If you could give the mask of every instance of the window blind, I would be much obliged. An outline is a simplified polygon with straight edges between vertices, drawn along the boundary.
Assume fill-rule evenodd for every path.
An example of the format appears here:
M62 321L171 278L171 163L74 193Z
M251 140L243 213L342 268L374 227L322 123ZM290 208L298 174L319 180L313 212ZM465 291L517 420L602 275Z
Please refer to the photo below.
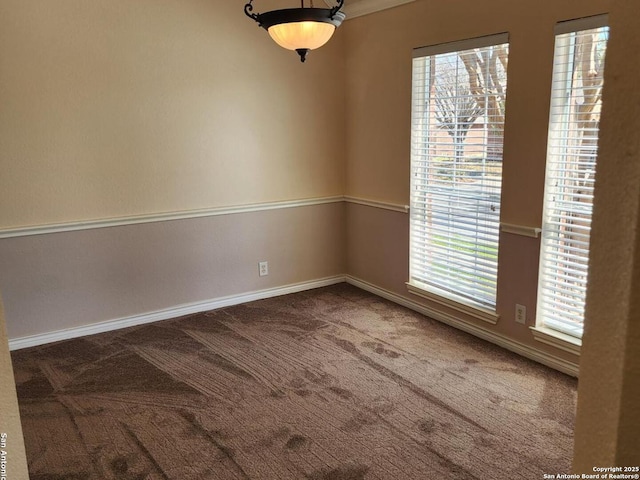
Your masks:
M507 35L502 35L418 49L414 52L412 86L410 261L410 284L433 294L481 309L495 311L503 140L508 52Z
M537 324L580 338L583 331L591 223L604 66L608 29L604 24L607 17L601 16L560 24L556 34L548 142L538 295ZM576 28L585 27L589 29L571 31L572 26Z

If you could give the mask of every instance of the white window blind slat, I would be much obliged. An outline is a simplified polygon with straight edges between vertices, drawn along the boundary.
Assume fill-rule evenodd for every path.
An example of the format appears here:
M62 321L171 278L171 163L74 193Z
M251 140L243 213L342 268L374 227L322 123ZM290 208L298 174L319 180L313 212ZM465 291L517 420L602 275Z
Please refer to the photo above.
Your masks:
M604 63L608 33L605 15L559 24L556 31L551 110L550 114L541 247L537 324L577 337L582 337L587 283L589 244L594 188Z
M495 311L504 118L508 37L504 34L414 50L413 66L412 128L411 151L410 283L433 294L480 309Z

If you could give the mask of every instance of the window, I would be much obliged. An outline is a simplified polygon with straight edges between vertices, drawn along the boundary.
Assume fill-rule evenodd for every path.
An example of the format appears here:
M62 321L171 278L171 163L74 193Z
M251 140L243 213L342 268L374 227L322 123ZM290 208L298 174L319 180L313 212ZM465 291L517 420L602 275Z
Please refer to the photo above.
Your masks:
M577 338L582 336L583 328L592 209L596 163L604 63L608 33L606 17L600 16L559 24L556 30L551 106L548 141L537 314L537 327L546 327Z
M414 50L413 66L411 168L410 266L409 289L413 292L456 305L470 306L469 312L483 311L495 314L502 161L508 52L507 33Z

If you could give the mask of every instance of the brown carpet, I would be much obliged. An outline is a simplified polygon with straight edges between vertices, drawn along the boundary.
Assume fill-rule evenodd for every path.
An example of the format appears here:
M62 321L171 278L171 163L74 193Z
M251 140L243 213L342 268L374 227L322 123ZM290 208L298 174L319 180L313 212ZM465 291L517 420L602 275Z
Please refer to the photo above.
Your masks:
M406 479L541 479L544 473L562 473L570 470L577 381L351 286L340 285L14 352L13 357L31 480L88 479L306 479L319 480Z

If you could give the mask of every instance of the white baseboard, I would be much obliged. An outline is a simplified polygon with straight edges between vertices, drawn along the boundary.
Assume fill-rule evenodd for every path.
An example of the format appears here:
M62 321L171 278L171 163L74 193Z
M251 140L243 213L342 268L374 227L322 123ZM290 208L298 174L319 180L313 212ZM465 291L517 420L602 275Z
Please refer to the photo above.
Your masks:
M352 276L348 275L339 275L320 279L235 295L227 296L202 302L191 303L147 313L111 320L89 325L18 338L9 340L9 350L16 350L45 344L163 320L258 300L322 287L345 282L398 304L502 347L513 352L572 376L578 377L578 365L548 353L538 350L480 326L468 323L448 314L438 311Z
M169 319L191 314L273 297L298 292L345 282L345 275L339 275L320 279L246 293L222 297L202 302L190 303L156 311L97 323L93 324L23 337L9 340L9 350L16 350L45 344L119 329Z
M501 334L491 331L484 327L468 323L450 315L417 303L411 300L352 276L346 275L346 282L350 284L422 314L430 318L437 320L504 348L525 357L577 378L579 369L577 364L513 340Z

